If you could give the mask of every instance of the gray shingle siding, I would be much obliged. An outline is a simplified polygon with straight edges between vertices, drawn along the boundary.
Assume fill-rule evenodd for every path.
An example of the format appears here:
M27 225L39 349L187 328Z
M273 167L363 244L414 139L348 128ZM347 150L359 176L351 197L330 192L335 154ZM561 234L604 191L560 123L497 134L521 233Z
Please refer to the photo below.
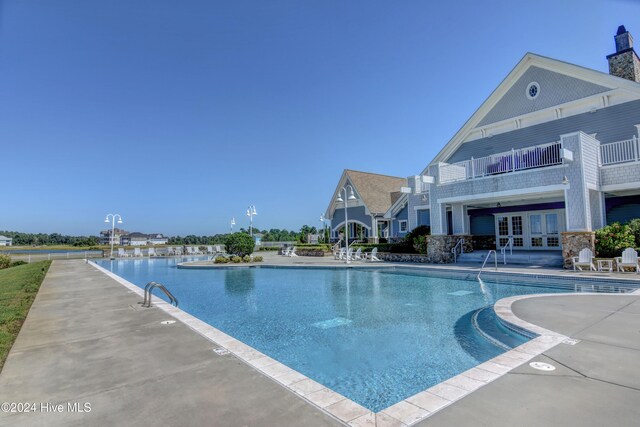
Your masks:
M355 207L348 207L347 210L348 218L349 222L356 221L363 223L367 226L371 228L371 216L366 214L364 206L359 206ZM331 223L332 230L344 221L344 208L339 208L335 210Z
M640 163L637 162L631 163L605 167L601 168L600 172L601 176L601 185L611 185L624 184L632 182L640 182Z
M593 113L585 113L532 126L468 142L461 145L455 153L446 160L450 163L487 156L496 153L542 144L559 141L560 135L580 131L590 134L597 133L596 138L602 143L613 142L628 139L638 134L634 125L640 124L640 100L600 109Z
M484 118L478 126L482 126L535 111L551 107L607 91L608 88L541 68L532 66L519 79ZM532 82L538 82L540 89L538 96L534 99L529 99L526 95L527 86Z

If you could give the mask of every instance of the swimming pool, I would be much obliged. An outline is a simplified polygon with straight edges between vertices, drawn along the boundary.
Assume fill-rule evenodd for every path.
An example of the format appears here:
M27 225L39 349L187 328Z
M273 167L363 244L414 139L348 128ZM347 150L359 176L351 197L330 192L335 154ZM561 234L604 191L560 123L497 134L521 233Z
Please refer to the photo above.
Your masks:
M499 299L514 295L568 292L573 290L561 283L540 283L523 285L500 283L486 279L482 285L475 280L454 279L405 269L283 268L226 268L203 270L177 269L175 259L99 260L99 265L141 287L152 280L165 284L179 300L181 309L369 409L376 412L503 353L505 349L524 343L528 339L510 331L496 322L489 306Z

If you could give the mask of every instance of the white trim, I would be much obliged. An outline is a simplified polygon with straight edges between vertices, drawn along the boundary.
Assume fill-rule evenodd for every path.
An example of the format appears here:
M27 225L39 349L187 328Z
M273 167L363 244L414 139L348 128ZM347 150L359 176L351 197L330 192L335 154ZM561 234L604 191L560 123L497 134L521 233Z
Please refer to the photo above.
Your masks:
M415 211L420 210L430 209L430 205L417 205L419 206L414 206L414 209Z
M370 231L371 229L371 227L360 221L351 219L348 219L348 222L351 223L357 223L361 225ZM335 226L332 230L335 231L339 229L340 227L344 225L344 221L342 221L342 222Z
M568 187L560 183L555 185L542 186L536 187L532 187L488 193L483 193L451 197L438 199L437 203L441 204L448 203L470 203L497 198L508 198L512 196L531 195L550 193L559 193Z
M604 185L600 187L599 191L604 192L608 192L626 190L640 189L640 180L635 182L629 182L618 184Z

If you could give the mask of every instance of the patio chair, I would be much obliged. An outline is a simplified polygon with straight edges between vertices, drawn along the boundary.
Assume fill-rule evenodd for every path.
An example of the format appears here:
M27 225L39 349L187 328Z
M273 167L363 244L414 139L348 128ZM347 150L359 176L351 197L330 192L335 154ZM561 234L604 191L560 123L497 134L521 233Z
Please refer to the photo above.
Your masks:
M226 252L226 251L223 245L216 245L215 248L216 253L219 254L225 254Z
M347 249L345 248L340 248L339 251L334 252L334 258L338 260L341 260L345 258L347 253Z
M142 252L140 248L134 248L133 256L136 257L141 257L143 256Z
M620 272L624 272L626 268L632 268L635 272L640 274L640 268L638 255L637 251L632 248L627 248L622 252L622 256L615 258L617 266L617 270Z
M128 255L124 248L118 248L117 252L117 256L120 257L128 257Z
M362 253L362 248L358 248L353 256L354 258L352 259L357 260L364 260Z
M282 254L284 256L289 256L291 252L292 248L293 247L288 247L283 249Z
M207 246L207 254L214 254L215 252L214 248L211 246Z
M299 256L295 253L296 251L296 247L293 247L290 253L289 254L290 257L297 257Z
M156 256L155 248L149 248L148 251L148 255L149 257L154 256Z
M377 256L378 248L376 247L372 249L372 250L368 255L367 253L366 259L370 261L380 261L380 260Z
M347 250L346 255L346 259L349 260L353 260L353 248L351 247L350 246Z
M583 248L579 253L579 257L572 257L572 260L574 271L584 271L583 268L587 266L589 270L596 271L596 269L593 263L593 259L594 257L592 251L588 248Z
M176 247L175 250L174 254L177 256L179 256L183 254L183 247Z

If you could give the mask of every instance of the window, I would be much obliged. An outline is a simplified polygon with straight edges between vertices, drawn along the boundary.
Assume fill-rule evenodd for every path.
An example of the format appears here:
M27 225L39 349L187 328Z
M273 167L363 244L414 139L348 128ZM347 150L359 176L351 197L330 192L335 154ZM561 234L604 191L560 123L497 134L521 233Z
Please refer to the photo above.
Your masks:
M540 90L540 85L536 82L532 82L527 86L526 93L527 97L532 100L536 98L539 94Z
M399 231L403 233L406 233L407 231L407 220L402 220L400 221L399 222Z

